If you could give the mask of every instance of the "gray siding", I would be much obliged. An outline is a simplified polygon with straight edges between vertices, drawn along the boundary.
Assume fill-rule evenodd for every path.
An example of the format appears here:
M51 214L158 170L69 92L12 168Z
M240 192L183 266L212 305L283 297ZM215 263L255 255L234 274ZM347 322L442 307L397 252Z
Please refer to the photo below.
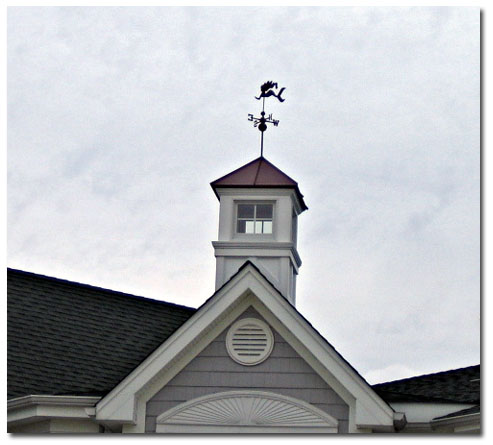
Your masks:
M267 391L299 399L310 403L339 420L339 432L348 433L349 407L315 372L273 328L275 343L271 356L259 365L251 366L242 366L231 359L226 351L225 340L229 326L146 404L146 432L155 432L157 416L170 409L186 401L202 396L230 390L251 389ZM249 317L263 318L253 308L249 308L238 319Z

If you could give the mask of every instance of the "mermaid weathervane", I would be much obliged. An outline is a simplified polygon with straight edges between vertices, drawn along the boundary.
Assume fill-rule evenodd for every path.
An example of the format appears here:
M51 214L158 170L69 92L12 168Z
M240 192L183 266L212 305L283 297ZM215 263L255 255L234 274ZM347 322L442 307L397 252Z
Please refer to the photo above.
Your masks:
M281 95L285 88L281 88L281 90L276 94L273 90L274 88L278 89L278 84L274 82L270 81L268 81L261 86L261 93L259 97L255 97L258 101L262 98L273 96L277 98L280 102L284 102L285 99L281 98Z
M267 123L271 123L278 127L279 120L274 120L271 113L266 119L264 110L265 108L265 98L274 96L273 97L277 98L280 102L284 102L285 99L281 97L282 94L285 88L281 88L278 92L274 91L278 88L278 83L271 81L266 81L261 87L261 93L259 96L254 98L258 100L262 99L263 103L263 106L260 118L252 116L254 114L248 114L248 120L254 122L254 127L257 127L261 133L261 156L263 156L263 135L267 128Z

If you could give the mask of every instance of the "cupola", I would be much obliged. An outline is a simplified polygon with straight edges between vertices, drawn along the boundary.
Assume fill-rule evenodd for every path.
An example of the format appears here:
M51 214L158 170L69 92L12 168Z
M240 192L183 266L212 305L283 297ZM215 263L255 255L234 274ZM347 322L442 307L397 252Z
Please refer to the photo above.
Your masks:
M216 291L248 260L255 264L280 292L294 305L296 292L296 280L301 262L297 249L297 217L307 208L297 183L261 155L256 159L211 183L213 189L220 202L218 240L213 243L216 260Z

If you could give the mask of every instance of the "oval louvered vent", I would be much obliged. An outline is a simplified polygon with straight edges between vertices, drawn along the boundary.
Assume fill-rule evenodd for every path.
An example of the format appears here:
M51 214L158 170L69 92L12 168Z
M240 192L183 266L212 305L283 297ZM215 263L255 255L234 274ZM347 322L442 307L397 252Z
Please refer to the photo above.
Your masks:
M274 345L274 341L272 332L267 324L260 320L252 318L246 318L238 321L232 325L228 332L226 340L227 351L232 359L243 365L255 365L264 361L270 354Z

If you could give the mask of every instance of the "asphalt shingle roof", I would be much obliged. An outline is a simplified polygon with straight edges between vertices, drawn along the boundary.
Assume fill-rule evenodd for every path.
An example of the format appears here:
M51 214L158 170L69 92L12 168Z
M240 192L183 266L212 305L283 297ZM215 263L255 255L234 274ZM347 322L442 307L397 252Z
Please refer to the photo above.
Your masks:
M8 399L29 395L70 395L103 396L111 390L177 329L195 313L196 309L59 279L8 268L7 281L8 294L7 343ZM387 402L406 401L458 402L480 404L480 365L420 376L374 385L373 389Z
M452 370L419 376L373 385L373 389L387 402L408 401L428 401L445 402L476 403L480 403L480 365L477 365L468 367Z
M475 405L475 406L451 413L443 416L437 417L433 420L451 419L450 418L465 416L468 415L479 414L480 412L480 405Z
M7 341L8 399L27 395L105 395L136 367L194 313L195 309L58 279L8 268L7 281L8 294Z

